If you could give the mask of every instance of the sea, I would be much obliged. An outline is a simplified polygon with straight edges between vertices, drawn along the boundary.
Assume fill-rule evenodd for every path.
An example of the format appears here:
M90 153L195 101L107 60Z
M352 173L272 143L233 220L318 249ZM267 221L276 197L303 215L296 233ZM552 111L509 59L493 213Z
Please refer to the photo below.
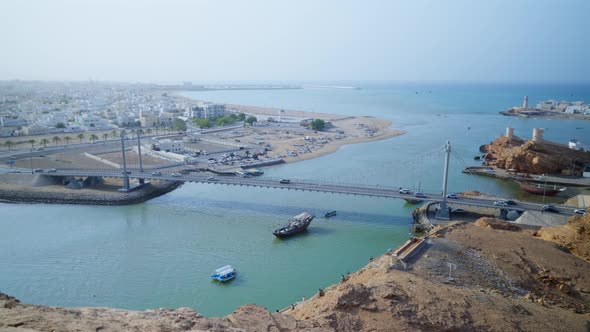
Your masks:
M191 307L206 316L225 316L241 305L255 303L275 312L340 280L340 276L363 267L370 259L398 246L410 237L411 213L415 206L401 200L259 188L230 187L211 184L186 184L177 190L144 203L130 206L90 206L0 203L0 291L16 297L26 303L71 307L94 306L134 309ZM342 146L337 152L311 160L262 168L265 177L314 180L365 185L403 187L429 192L441 192L445 142L450 140L452 148L449 176L449 192L476 190L502 196L539 202L541 198L522 193L514 183L461 173L465 166L478 165L479 146L491 142L511 126L518 137L531 138L533 128L543 128L546 139L566 144L572 137L590 145L590 121L507 117L497 113L522 103L526 95L531 105L547 99L590 102L590 83L320 82L311 85L351 86L357 89L311 87L306 89L187 91L181 94L198 100L338 114L344 116L370 116L390 120L394 128L404 130L404 135L374 142ZM270 232L303 210L317 214L307 233L284 240L276 239ZM209 279L214 270L229 263L238 269L238 277L230 283L220 284ZM327 219L322 214L337 210L337 216Z

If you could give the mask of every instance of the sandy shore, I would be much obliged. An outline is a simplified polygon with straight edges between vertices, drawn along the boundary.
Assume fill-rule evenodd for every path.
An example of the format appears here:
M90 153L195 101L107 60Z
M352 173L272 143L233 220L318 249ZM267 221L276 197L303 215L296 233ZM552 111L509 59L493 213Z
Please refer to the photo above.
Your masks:
M295 124L291 127L287 127L282 130L266 127L252 127L248 133L240 135L240 141L245 142L261 140L273 147L272 156L282 158L287 162L294 162L307 160L335 152L342 146L352 144L362 143L385 139L404 134L405 131L392 128L392 123L388 120L365 116L347 116L325 113L283 109L255 106L231 104L224 104L227 109L255 116L260 119L268 117L294 119L321 119L327 122L327 129L317 132ZM202 102L206 101L193 99L176 94L178 98Z

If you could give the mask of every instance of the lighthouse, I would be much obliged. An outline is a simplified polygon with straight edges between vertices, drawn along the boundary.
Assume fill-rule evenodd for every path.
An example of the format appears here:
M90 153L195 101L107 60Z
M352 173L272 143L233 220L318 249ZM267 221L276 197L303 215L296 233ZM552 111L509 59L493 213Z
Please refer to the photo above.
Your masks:
M524 99L523 104L523 108L526 108L524 109L528 108L528 96L525 96Z

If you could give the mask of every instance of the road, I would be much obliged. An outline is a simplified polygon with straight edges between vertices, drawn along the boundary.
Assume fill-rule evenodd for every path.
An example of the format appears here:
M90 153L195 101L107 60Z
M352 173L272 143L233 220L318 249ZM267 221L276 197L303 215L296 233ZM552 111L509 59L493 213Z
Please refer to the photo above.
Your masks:
M356 185L294 179L290 179L290 184L280 183L280 179L265 177L249 177L229 176L213 177L209 173L195 172L185 174L170 172L141 172L137 170L130 170L128 177L135 179L146 179L178 181L224 185L249 186L290 190L296 190L353 195L402 199L415 197L410 194L401 194L398 187L391 187L379 185ZM543 204L524 202L517 202L515 206L505 207L494 206L495 199L476 197L459 197L456 199L448 199L449 203L492 208L502 208L520 211L542 211ZM124 178L123 172L119 170L76 170L60 169L51 172L44 170L37 173L49 176L76 176L81 177L94 176ZM568 215L574 215L575 207L563 205L555 205L559 212ZM433 202L442 201L442 194L425 193L426 197L422 201ZM23 172L30 174L30 169L23 169Z

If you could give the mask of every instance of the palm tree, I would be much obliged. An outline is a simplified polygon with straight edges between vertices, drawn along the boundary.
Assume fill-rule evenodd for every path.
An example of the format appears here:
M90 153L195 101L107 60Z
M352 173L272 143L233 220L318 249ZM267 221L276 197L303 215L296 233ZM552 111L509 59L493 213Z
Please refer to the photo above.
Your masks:
M94 134L93 133L90 137L90 139L92 142L93 143L100 138L96 135Z
M4 145L8 147L8 148L10 152L11 148L15 143L9 140L8 140L6 141L5 141Z
M104 141L106 141L108 138L108 134L107 133L103 133L103 135L102 136Z
M80 134L76 136L79 138L81 144L82 142L85 137L83 133L80 133Z
M31 148L33 148L35 143L36 143L36 140L32 139L27 142L31 144Z
M45 138L44 138L40 141L41 145L42 143L45 148L47 144L51 142L49 140Z
M149 127L146 131L148 135L151 135L152 131L151 127L150 129Z
M65 136L64 139L67 145L68 143L69 145L69 141L71 140L71 137L69 136Z
M117 131L115 130L113 130L112 133L113 139L116 139L117 135Z
M57 136L54 136L52 139L53 142L56 146L61 140L61 138Z

